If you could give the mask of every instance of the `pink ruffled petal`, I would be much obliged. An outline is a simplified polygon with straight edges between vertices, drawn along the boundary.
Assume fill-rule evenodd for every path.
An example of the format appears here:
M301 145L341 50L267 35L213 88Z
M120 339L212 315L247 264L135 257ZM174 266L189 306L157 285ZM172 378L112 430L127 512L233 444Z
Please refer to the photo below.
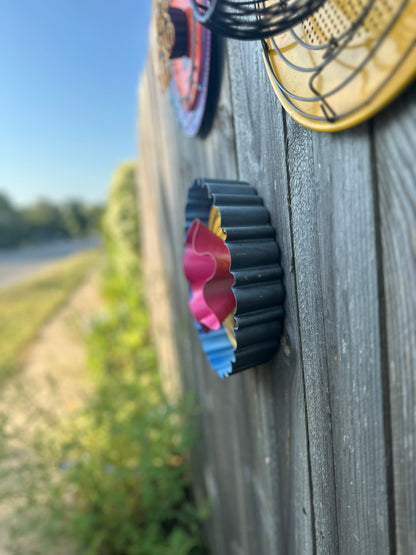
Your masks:
M184 273L190 285L192 294L189 306L195 318L200 324L204 331L217 330L228 315L234 310L236 302L232 289L235 280L230 272L231 257L228 249L224 242L197 218L191 225L186 238L186 250L184 258Z

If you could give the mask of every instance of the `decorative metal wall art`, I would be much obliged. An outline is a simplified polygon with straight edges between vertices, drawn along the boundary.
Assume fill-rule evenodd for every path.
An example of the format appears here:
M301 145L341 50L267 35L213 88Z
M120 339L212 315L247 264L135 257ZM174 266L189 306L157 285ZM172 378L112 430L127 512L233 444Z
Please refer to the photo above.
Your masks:
M179 122L184 132L189 136L195 136L200 130L204 116L207 100L210 69L211 47L211 32L202 26L193 16L189 0L153 0L153 12L157 38L157 52L158 74L162 89L166 89L169 85L175 111Z
M263 53L267 71L276 94L287 112L303 126L320 131L337 131L354 126L371 117L397 96L416 77L416 0L271 0L259 1L231 0L213 0L206 2L191 0L195 17L214 32L242 40L262 39Z
M409 0L327 0L320 9L288 32L263 41L263 51L268 74L274 89L283 106L294 119L306 127L320 131L338 131L358 124L372 116L392 100L416 77L416 1Z
M289 29L304 19L323 4L324 0L287 0L283 1L271 0L262 1L220 0L211 0L207 3L200 0L190 0L195 18L214 32L230 38L242 40L253 40L266 38Z
M269 360L277 349L282 331L284 312L283 308L284 292L282 270L280 264L280 250L275 240L275 231L270 222L269 213L253 187L244 182L196 179L189 190L185 213L186 248L183 262L185 276L188 281L190 294L189 305L197 326L202 347L212 367L220 377L226 377Z

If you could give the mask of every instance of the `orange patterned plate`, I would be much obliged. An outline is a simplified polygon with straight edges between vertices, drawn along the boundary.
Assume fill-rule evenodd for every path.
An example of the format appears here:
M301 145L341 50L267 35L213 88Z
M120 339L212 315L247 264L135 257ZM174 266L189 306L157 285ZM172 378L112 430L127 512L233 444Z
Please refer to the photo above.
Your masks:
M198 83L200 82L202 69L203 37L204 31L202 25L193 18L189 0L171 0L171 6L179 8L186 12L188 27L189 39L189 47L188 56L174 59L172 60L173 72L173 76L183 108L187 110L194 110L198 96Z

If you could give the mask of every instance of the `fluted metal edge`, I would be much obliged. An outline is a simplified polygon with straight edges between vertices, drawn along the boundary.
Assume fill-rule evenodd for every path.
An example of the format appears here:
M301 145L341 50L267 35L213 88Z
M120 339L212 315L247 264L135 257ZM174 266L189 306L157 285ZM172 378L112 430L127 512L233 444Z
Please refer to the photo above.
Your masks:
M236 300L235 323L234 331L237 344L228 366L221 357L216 357L216 341L222 345L225 340L220 331L210 338L199 328L201 342L211 365L221 376L232 375L268 361L278 349L283 328L285 295L282 269L280 265L280 249L275 239L275 231L270 222L270 215L256 189L247 183L243 182L199 178L194 181L189 190L185 213L185 235L195 218L199 218L207 226L211 206L215 206L219 212L221 220L221 227L226 233L225 243L230 251L231 259L230 270L236 280L232 288ZM215 367L217 360L220 367Z

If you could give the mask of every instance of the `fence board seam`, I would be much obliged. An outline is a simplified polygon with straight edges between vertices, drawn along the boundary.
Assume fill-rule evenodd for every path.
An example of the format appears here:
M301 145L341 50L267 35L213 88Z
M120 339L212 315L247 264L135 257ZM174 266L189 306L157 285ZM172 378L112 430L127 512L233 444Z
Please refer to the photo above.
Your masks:
M308 408L306 390L302 341L301 333L299 324L300 320L300 312L298 298L298 292L295 255L293 250L291 265L291 270L294 276L294 284L296 308L296 320L298 332L299 349L299 353L301 364L303 380L303 394L305 410L306 441L307 449L309 488L310 486L311 502L312 539L313 545L313 554L317 554L316 524L315 519L314 492L312 474L312 464L311 460L309 427ZM292 207L291 178L289 168L287 155L288 147L288 137L286 115L282 107L283 134L284 135L286 155L285 160L287 183L289 220L290 230L290 239L293 246L294 244Z
M389 349L388 345L386 296L385 292L383 254L381 231L381 220L379 186L377 171L376 167L377 157L375 142L374 120L369 120L369 134L373 191L375 230L375 244L377 267L377 282L379 306L380 363L382 394L383 420L385 452L387 500L387 507L389 522L389 531L390 554L395 555L397 551L397 543L395 523L397 518L395 514L394 477L393 436L389 371Z

